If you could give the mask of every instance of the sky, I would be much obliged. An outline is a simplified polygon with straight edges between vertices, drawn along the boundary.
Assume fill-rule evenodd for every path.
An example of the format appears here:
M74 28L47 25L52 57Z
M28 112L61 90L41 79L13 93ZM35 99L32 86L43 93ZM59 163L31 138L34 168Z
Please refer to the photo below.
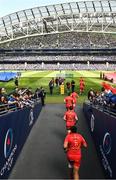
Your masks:
M0 0L0 17L2 17L11 13L15 13L14 12L30 8L33 8L34 7L47 5L54 4L69 2L78 1L84 1L82 0Z

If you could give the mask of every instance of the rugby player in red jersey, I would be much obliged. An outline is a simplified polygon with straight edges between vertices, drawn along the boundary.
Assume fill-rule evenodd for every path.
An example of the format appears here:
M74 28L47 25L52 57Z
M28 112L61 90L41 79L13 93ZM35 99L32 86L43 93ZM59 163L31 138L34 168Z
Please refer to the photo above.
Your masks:
M77 132L77 128L74 126L73 126L70 128L71 132L71 133L67 135L64 141L64 149L66 153L69 164L69 168L71 168L72 175L74 180L78 180L79 178L79 170L82 156L81 153L81 148L82 146L87 147L87 144L85 140L82 136L83 135L78 134Z
M78 119L77 115L74 111L72 106L70 106L68 111L66 111L64 115L64 119L66 122L66 129L68 130L68 134L70 132L70 128L73 126L75 126Z
M84 90L85 84L85 83L82 77L80 79L80 94L82 94Z
M64 98L64 102L66 103L66 109L68 110L70 106L73 106L74 102L73 98L70 96L70 92L67 97Z
M80 84L80 94L82 94L84 90L84 85L82 84Z
M79 96L76 92L72 92L74 93L71 93L71 97L73 98L74 102L73 107L75 107L77 102L77 100L79 97Z

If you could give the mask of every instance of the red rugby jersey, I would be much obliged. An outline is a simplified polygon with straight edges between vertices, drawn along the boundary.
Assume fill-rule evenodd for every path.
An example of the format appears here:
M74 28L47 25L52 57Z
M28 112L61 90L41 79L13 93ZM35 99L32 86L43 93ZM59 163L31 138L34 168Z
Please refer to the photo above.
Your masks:
M71 93L71 96L74 100L75 105L77 101L78 96L79 97L77 93L76 92L72 92L74 93Z
M78 118L77 119L77 115L73 110L70 110L66 111L66 112L64 116L65 121L66 119L66 122L75 122Z
M71 96L67 96L64 100L66 104L66 108L67 107L73 106L74 101L72 97Z
M77 133L71 133L67 135L64 141L64 145L67 141L68 145L68 152L67 150L68 155L80 155L81 157L81 147L83 146L87 146L87 144L85 140L82 136L83 135L81 135Z

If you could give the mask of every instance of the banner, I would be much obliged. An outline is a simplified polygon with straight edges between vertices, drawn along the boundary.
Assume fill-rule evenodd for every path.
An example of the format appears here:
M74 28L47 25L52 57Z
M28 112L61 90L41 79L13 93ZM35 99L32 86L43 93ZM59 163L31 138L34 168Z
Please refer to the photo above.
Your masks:
M0 179L3 179L8 178L9 175L15 163L28 136L32 127L37 119L42 107L40 103L37 103L33 108L29 107L23 108L25 109L17 110L17 111L5 114L0 117Z
M84 103L83 106L83 110L89 126L90 131L95 143L98 154L99 155L102 166L103 166L106 177L111 179L116 179L116 164L115 166L116 158L116 121L116 117L113 116L107 113L102 110L96 108L91 106L91 105Z

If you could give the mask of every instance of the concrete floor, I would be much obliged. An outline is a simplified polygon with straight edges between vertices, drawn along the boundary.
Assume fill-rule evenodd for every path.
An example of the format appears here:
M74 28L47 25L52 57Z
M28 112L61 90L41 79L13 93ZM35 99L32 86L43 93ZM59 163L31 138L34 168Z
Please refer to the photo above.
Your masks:
M66 156L63 150L63 143L66 133L65 126L65 122L63 121L63 117L65 110L64 104L47 104L42 110L38 119L33 127L29 136L16 163L10 175L9 179L67 179L69 178L67 162ZM82 107L78 106L76 109L77 115L78 113L79 120L77 124L78 132L82 134L86 140L88 144L88 148L82 150L83 154L83 158L81 163L80 174L80 179L104 179L103 171L97 155L93 141L83 114Z

